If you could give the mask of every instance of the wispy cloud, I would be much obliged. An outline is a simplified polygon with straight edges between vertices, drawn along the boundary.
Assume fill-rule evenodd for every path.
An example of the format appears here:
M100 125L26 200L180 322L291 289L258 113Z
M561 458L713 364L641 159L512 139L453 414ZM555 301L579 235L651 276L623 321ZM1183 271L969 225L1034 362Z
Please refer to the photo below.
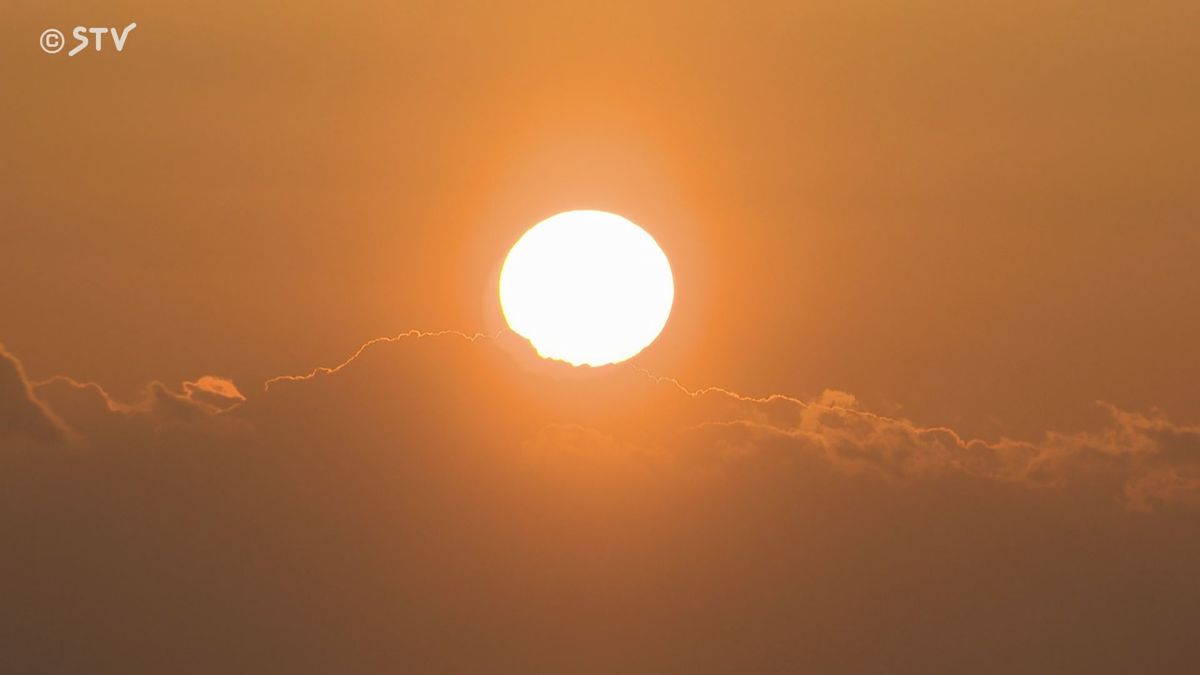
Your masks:
M420 338L433 338L447 336L454 336L472 342L487 338L496 339L503 331L494 334L476 333L470 333L454 330L424 331L414 329L391 336L385 336L372 339L362 344L355 352L342 362L334 366L325 366L317 367L305 374L297 375L283 375L272 377L265 381L263 387L264 391L269 390L272 385L281 382L296 382L309 380L315 377L332 374L337 372L348 366L368 349L378 344L395 342L407 339Z
M20 361L0 344L0 439L8 439L14 442L60 443L73 437L73 432L58 416L35 397Z

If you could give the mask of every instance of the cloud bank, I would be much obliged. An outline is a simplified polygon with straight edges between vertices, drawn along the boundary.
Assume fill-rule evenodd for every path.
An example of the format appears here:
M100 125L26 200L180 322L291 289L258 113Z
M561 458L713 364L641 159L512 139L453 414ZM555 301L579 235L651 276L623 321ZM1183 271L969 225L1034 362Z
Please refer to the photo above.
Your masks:
M1200 429L1108 406L1108 424L1092 431L1048 434L1041 440L984 442L869 412L851 394L830 391L810 402L786 396L751 397L719 389L692 390L633 368L575 369L539 360L516 338L418 334L368 343L346 362L245 393L227 379L207 375L175 386L153 383L138 402L116 402L100 386L59 377L30 384L15 357L0 357L0 534L11 544L1 579L3 670L17 672L713 672L1181 672L1200 655L1192 637L1200 626L1199 544Z

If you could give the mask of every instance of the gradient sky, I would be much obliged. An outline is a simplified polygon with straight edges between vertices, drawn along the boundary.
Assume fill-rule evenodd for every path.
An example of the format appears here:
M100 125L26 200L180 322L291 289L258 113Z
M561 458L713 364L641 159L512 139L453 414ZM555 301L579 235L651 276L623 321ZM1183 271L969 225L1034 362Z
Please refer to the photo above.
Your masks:
M411 328L482 330L500 260L524 228L557 211L594 206L620 213L647 227L665 247L679 278L676 314L646 362L691 381L811 395L835 386L928 423L956 423L975 435L1028 434L1080 423L1096 398L1139 409L1154 405L1195 421L1200 336L1197 205L1200 20L1194 2L1144 3L1124 8L1093 3L749 3L464 5L441 3L103 3L19 2L7 12L2 46L6 80L2 311L5 340L37 375L68 371L128 393L149 379L213 371L252 381L338 357L367 338ZM125 54L82 54L69 61L32 50L42 27L138 21Z
M1200 555L1181 533L1195 532L1200 381L1200 5L1194 2L752 2L748 3L16 2L0 21L0 340L2 344L0 442L137 449L153 457L124 470L28 468L52 486L83 485L116 520L128 507L103 486L144 505L163 495L128 476L154 473L156 443L191 450L269 448L248 466L274 477L227 487L265 531L299 527L253 497L259 487L294 507L309 488L340 504L353 491L316 478L323 447L366 453L362 467L336 466L368 492L370 501L306 514L334 532L339 518L369 517L390 492L370 474L387 448L534 447L559 423L581 428L549 446L687 450L678 428L752 424L750 437L701 438L694 447L790 452L797 433L828 450L831 421L757 426L776 413L733 399L737 413L679 412L693 397L541 369L513 344L480 358L428 346L377 344L369 353L404 348L396 381L356 363L346 381L296 396L260 391L265 379L340 363L368 340L416 329L491 333L502 326L494 287L504 254L526 228L559 211L592 207L622 214L648 229L671 259L678 294L666 331L635 363L694 390L713 384L745 396L777 393L902 424L880 433L905 439L880 451L872 434L845 441L888 466L881 494L850 479L816 498L739 501L758 480L715 489L712 530L687 528L673 508L696 498L680 476L654 478L673 501L622 535L618 563L672 563L681 552L702 553L705 566L656 603L606 606L561 630L585 655L620 611L651 611L657 627L626 640L647 663L699 672L693 647L720 630L703 622L749 606L746 627L819 625L818 614L862 621L877 611L910 627L886 639L879 660L839 661L858 635L810 629L811 664L849 673L1017 665L990 657L1004 650L953 621L984 605L1020 648L1070 672L1120 671L1155 653L1164 667L1186 661L1184 629L1198 627L1197 583L1182 570ZM750 567L767 581L730 587L670 638L687 594L737 570L748 550L832 574L842 561L900 568L899 586L854 590L854 576L792 588L785 601L754 603L782 585L773 562ZM497 655L487 629L518 604L499 589L513 580L455 568L420 594L420 606L472 635L469 653ZM556 591L580 600L594 588L570 575L594 541L555 554L564 576L533 590L542 603L509 628L511 669L579 663L548 658L531 636L549 628ZM43 54L36 45L43 28L137 23L122 53ZM904 548L874 516L893 509L900 533L939 527L962 557L933 566L954 583L938 588L918 564L940 551L936 536ZM231 520L204 521L203 490L162 508L238 551L253 543ZM321 597L382 645L382 615L355 613L387 575L372 566L348 601L326 586ZM314 413L332 429L300 449L308 462L278 473L293 436L271 420ZM506 489L489 485L489 499L534 552L548 531L573 525L527 520ZM909 485L913 465L941 467L945 427L972 453L947 483ZM458 625L435 589L468 580L495 609ZM782 630L748 635L713 663L747 668L750 644L795 665ZM1138 619L1134 626L1102 612L1074 633L1059 622L1091 612L1087 598L1124 579L1130 590L1112 602ZM429 490L417 492L450 510L468 548L500 546L465 506ZM7 505L53 521L65 549L83 522L22 491ZM221 456L171 470L170 485L218 484L235 463ZM87 402L32 384L60 375L102 386L113 403ZM205 439L176 441L153 430L183 422L155 407L178 396ZM1016 596L998 596L965 567L1004 558ZM772 549L772 535L811 537L845 555L807 559L799 548ZM981 545L950 515L960 507L1003 532L997 543ZM163 523L137 522L119 559L136 567L139 541L161 541ZM230 410L199 378L226 377L249 401ZM377 531L353 530L346 537L372 565L401 553L369 549ZM446 437L446 426L486 424L465 413L490 407L494 433ZM588 502L582 511L618 530L630 515L618 506ZM479 471L440 467L434 485L484 484ZM245 619L274 640L320 633L316 625L278 633L266 614ZM258 558L274 564L322 542L290 539ZM896 607L925 597L942 611L926 626ZM1048 567L1026 566L1024 554L1071 535ZM154 576L147 613L189 577ZM605 583L653 597L646 580L617 570ZM261 430L255 444L208 424L210 416ZM1088 496L1077 508L1068 495L1037 490L1079 482ZM12 532L30 535L44 520L6 515ZM292 580L301 587L329 572L314 560ZM213 627L163 627L163 644ZM1126 639L1131 652L1089 651L1088 643ZM38 571L53 547L28 552L26 574ZM182 560L202 539L162 544ZM963 646L933 659L944 630ZM566 498L549 491L529 498L553 510ZM22 606L36 615L41 599L23 584ZM178 667L181 652L163 647L157 665ZM589 388L628 392L643 410ZM424 658L452 649L431 637ZM417 541L432 524L404 521ZM1052 513L1023 531L1021 517ZM675 547L641 546L637 533ZM429 556L458 565L451 549ZM1153 618L1147 598L1168 604Z

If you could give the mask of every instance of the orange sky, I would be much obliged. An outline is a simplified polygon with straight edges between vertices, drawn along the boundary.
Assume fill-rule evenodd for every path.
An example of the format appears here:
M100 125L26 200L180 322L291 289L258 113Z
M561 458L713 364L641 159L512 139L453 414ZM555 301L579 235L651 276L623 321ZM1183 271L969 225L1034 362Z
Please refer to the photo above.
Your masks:
M1200 555L1180 534L1194 527L1200 411L1200 192L1200 4L1154 1L1121 7L1083 2L422 3L15 1L0 21L0 343L0 443L194 451L207 458L170 469L169 486L219 485L230 453L267 448L230 490L262 530L289 532L260 552L264 567L314 546L276 507L298 507L331 538L351 516L379 520L345 535L369 566L394 563L402 551L370 548L397 510L377 470L430 469L432 486L482 485L505 530L525 543L502 562L517 567L578 522L529 520L523 508L574 511L622 533L615 546L570 536L547 552L563 575L531 590L539 603L509 630L511 667L572 664L546 655L530 635L549 630L586 653L620 612L636 610L656 627L624 638L649 664L700 673L692 647L721 632L712 617L746 612L747 635L716 663L753 671L752 645L795 665L783 626L805 625L809 663L836 672L880 672L881 663L1007 673L994 645L953 620L987 607L1014 639L1006 647L1047 658L1064 648L1064 672L1117 672L1156 652L1165 666L1185 661L1181 627L1195 628L1197 587L1180 569ZM494 287L505 252L527 227L556 212L585 208L614 211L646 227L668 254L677 294L667 329L633 364L696 389L715 384L745 395L781 394L854 412L851 420L801 420L797 410L700 397L618 373L562 373L506 342L468 353L423 342L376 345L392 379L360 363L317 384L261 391L265 379L340 363L370 339L415 329L495 332L501 326ZM757 464L730 484L696 488L672 469L647 479L669 504L605 484L565 497L542 485L527 504L474 469L383 457L388 448L568 448L605 457L612 444L635 456L680 452L822 455L838 478L827 491L811 471L790 486ZM115 467L30 468L44 483L91 494L125 565L158 548L182 560L200 540L163 542L161 522L107 527L162 496L164 513L242 552L255 541L223 512L208 521L204 491L172 498L141 478L161 468L156 454ZM482 654L516 602L502 588L523 575L506 568L476 577L448 543L429 556L451 571L406 570L436 577L417 602ZM577 624L553 625L556 592L588 604L578 562L601 550L615 566L599 583L644 595L648 604L601 604ZM395 607L362 609L388 575L371 566L349 600L322 586L322 606L387 644L386 617L408 596L389 584ZM44 28L137 23L122 53L43 54L36 42ZM51 520L68 554L87 522L87 498L64 509L22 491L6 505L50 520L4 521L25 536ZM430 486L403 504L447 511L467 550L499 546L485 518ZM1142 592L1110 599L1156 630L1143 632L1103 612L1076 634L1061 626L1114 579ZM753 554L758 582L735 585L669 636L692 592ZM821 616L894 630L877 661L838 660L857 640L828 629ZM677 565L682 551L702 556L703 567L661 596L621 565ZM472 583L493 604L469 621L437 594L441 584ZM332 462L368 496L319 475L328 449L364 452L362 466ZM226 414L197 379L227 377L249 400ZM155 577L143 608L152 614L193 571ZM100 385L121 405L103 403L96 390L30 386L57 374ZM876 556L898 572L896 585L855 586ZM954 515L960 508L999 529L998 542L979 542ZM166 626L152 663L175 668L182 638ZM631 470L618 463L547 480L573 486ZM713 527L693 529L675 509L700 503L711 496ZM999 558L1014 574L991 593L989 577L963 571ZM332 583L317 559L282 584ZM897 608L925 597L941 611L929 624ZM783 563L815 569L812 585L785 583ZM780 545L773 537L812 538L837 554ZM1084 642L1117 643L1137 637L1129 653L1091 652ZM1046 568L1027 563L1046 538L1059 542ZM307 417L311 443L273 421ZM940 549L935 529L961 554L921 568ZM422 542L437 522L416 519L400 528ZM247 634L279 628L265 615L246 618ZM229 573L214 594L261 579ZM36 615L42 598L23 585L21 606ZM879 470L885 489L846 477ZM36 548L22 562L30 575L46 560ZM168 383L158 398L142 399L149 381ZM246 426L263 432L256 443L235 440ZM1026 530L1020 523L1043 509L1053 514ZM287 447L307 459L282 470ZM786 602L754 602L786 586ZM440 632L420 658L443 653ZM919 539L907 549L888 524ZM677 647L674 661L648 635ZM1147 598L1169 604L1154 617Z
M968 9L940 3L741 4L733 6L556 3L501 7L387 2L328 6L323 3L105 3L105 9L20 1L5 22L6 140L0 178L5 187L3 337L37 375L68 371L129 392L148 379L210 370L255 380L338 356L367 338L411 328L484 329L498 263L521 231L551 213L584 206L616 211L646 226L668 251L681 289L671 324L646 361L696 381L811 394L833 385L930 423L953 422L976 434L1032 433L1079 423L1095 398L1195 419L1200 287L1196 277L1197 62L1194 3L1152 3L1122 10L1085 3L977 3ZM45 56L28 37L46 26L92 22L139 22L124 53Z

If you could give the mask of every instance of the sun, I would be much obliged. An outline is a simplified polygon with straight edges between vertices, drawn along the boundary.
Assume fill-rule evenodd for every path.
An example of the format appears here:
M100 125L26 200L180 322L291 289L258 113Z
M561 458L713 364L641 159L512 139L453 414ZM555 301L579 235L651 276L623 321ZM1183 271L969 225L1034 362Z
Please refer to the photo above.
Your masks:
M674 285L670 264L655 240L643 229L623 217L603 211L580 210L561 213L540 222L525 233L510 250L500 273L499 292L501 308L510 329L529 340L540 356L579 365L599 366L628 360L653 342L664 328L674 300Z

